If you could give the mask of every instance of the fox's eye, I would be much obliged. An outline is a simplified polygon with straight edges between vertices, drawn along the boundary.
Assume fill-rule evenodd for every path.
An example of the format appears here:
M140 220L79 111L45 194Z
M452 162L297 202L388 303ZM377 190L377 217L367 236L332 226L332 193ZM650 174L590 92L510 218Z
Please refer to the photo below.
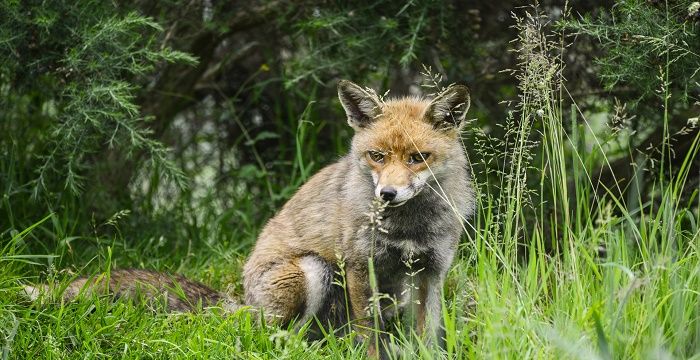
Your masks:
M372 161L379 163L382 163L384 160L384 154L378 151L373 150L369 150L371 151L368 151L368 155Z
M431 153L425 152L423 153L415 153L410 155L409 162L410 164L421 163L428 159L430 157Z

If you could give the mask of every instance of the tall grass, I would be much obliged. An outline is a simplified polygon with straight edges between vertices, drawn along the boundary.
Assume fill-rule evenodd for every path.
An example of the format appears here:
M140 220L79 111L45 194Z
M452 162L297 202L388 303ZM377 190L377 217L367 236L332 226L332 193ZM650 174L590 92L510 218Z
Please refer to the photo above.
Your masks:
M641 169L635 175L655 177L654 187L645 193L629 191L624 199L618 189L598 189L590 170L599 164L608 165L606 138L587 118L572 98L561 75L564 48L561 34L548 33L546 20L535 12L517 20L519 67L512 71L519 84L520 97L507 120L493 120L506 128L506 138L494 139L474 128L465 136L464 143L472 155L478 202L477 215L464 223L467 233L445 286L443 314L447 345L443 355L408 334L394 339L408 357L437 358L564 358L598 359L700 358L700 242L698 189L686 189L690 161L698 154L698 137L685 157L684 167L668 177L663 165ZM309 342L294 330L260 325L248 311L229 314L213 311L179 314L155 313L144 304L88 298L72 303L29 304L19 293L23 284L41 281L68 281L76 264L88 272L128 265L176 271L240 296L239 273L248 246L253 242L261 221L249 218L259 200L242 194L231 209L220 209L214 190L195 202L169 209L179 215L187 241L164 238L162 229L144 229L140 243L126 242L119 230L123 215L94 227L114 227L112 237L73 234L70 209L57 210L24 229L5 231L16 219L2 219L3 235L0 257L0 357L5 358L333 358L364 358L365 350L352 337L327 334L322 341ZM290 118L298 142L290 181L299 184L315 169L307 147L318 136L306 119L308 111ZM668 91L666 72L660 74L661 112L674 97ZM270 197L289 197L289 189L274 187L268 182L261 185ZM239 220L240 230L232 234L222 223ZM58 243L56 249L39 244ZM666 143L662 153L671 156ZM2 205L11 209L13 205L5 200Z
M609 166L604 142L570 96L561 72L564 47L562 38L546 34L546 19L535 13L518 20L520 69L514 70L520 85L520 102L506 124L508 137L499 143L507 150L484 155L501 161L499 192L491 192L488 183L484 188L476 224L475 242L478 262L471 268L458 263L453 272L454 289L462 293L470 286L477 306L467 316L461 339L452 340L457 356L496 358L700 358L700 294L697 209L688 199L696 199L697 189L686 189L684 185L689 174L688 164L698 153L698 137L688 154L675 154L684 158L684 166L668 180L663 165L647 171L657 180L649 197L638 192L623 199L620 189L604 189L602 197L597 195L595 179L591 179L590 166L603 159L603 166ZM668 77L659 77L661 108L668 122ZM661 152L671 156L667 142ZM453 310L448 319L459 316L459 310ZM564 119L571 119L570 129L566 128ZM466 243L465 253L474 250ZM518 251L518 244L524 245L525 251Z

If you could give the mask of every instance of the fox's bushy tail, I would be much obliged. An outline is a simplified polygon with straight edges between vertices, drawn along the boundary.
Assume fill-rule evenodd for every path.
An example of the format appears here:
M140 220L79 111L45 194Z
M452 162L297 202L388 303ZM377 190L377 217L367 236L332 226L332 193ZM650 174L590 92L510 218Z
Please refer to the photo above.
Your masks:
M201 283L187 279L180 275L140 269L121 269L89 277L80 277L71 282L62 292L60 296L66 301L70 301L80 296L103 295L112 295L118 298L129 298L163 302L167 310L175 312L190 311L207 307L220 307L225 311L232 312L242 307L224 293L215 290ZM49 285L42 284L33 286L25 286L24 291L27 297L34 301L40 301L42 297L49 296L60 291L52 289Z

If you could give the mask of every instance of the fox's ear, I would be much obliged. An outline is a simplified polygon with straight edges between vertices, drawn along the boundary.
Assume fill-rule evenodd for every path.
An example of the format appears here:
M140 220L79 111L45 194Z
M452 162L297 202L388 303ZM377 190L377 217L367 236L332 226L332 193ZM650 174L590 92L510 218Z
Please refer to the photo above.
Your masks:
M371 124L381 112L380 100L374 92L369 92L357 85L347 80L341 80L338 84L338 95L341 103L347 115L347 119L350 126L357 130L365 127Z
M435 128L442 129L460 128L464 123L465 118L470 105L470 94L468 88L463 85L451 85L435 97L427 108L425 116L428 121L434 124Z

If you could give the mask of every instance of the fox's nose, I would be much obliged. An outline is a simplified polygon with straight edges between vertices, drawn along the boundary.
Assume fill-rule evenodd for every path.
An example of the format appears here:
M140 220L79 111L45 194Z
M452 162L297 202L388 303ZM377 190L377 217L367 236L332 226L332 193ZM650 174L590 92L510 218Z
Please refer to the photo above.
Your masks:
M381 198L385 201L389 201L393 200L396 196L397 195L397 191L395 188L391 187L385 187L381 189L380 194Z

